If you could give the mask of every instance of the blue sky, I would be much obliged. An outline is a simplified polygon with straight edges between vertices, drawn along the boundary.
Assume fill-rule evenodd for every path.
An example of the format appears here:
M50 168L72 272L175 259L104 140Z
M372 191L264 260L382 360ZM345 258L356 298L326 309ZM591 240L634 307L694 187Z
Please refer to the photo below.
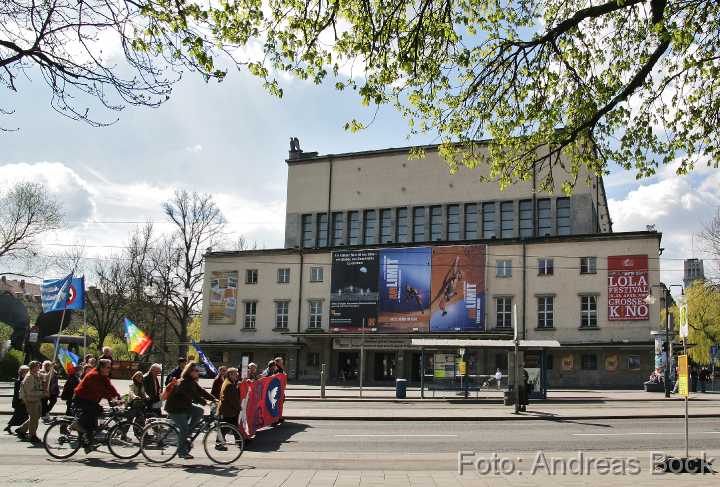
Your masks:
M265 93L259 81L243 73L231 72L224 83L206 83L189 72L175 88L172 99L157 109L128 107L118 114L120 121L110 127L95 128L62 117L49 108L48 94L42 82L24 82L20 93L8 98L16 114L3 120L4 127L20 126L19 132L1 134L0 180L29 179L44 181L65 204L69 227L47 238L47 243L86 243L88 255L107 253L105 245L123 245L130 225L89 223L96 221L162 219L159 204L177 187L214 194L233 231L265 247L282 246L288 141L291 136L299 137L303 150L327 153L375 149L433 142L431 135L407 140L407 125L391 107L382 108L373 125L358 134L344 131L343 124L354 117L366 121L373 115L352 92L337 93L334 88L293 80L284 80L285 98L279 99ZM653 178L638 182L631 173L616 171L605 180L616 230L640 230L653 223L664 235L665 258L674 259L703 255L701 242L695 236L720 204L720 181L717 171L701 168L692 177L677 177L669 167ZM664 260L664 279L675 283L681 281L682 260ZM705 272L715 275L720 274L710 261ZM105 112L106 119L113 119L117 114ZM61 247L49 245L48 252Z

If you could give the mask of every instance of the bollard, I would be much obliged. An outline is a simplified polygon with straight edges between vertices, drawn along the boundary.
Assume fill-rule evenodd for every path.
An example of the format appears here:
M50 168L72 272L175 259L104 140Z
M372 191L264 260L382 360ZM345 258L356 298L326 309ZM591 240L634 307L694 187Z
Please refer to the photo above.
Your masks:
M326 375L326 364L322 362L321 367L321 391L320 389L322 399L325 399L326 395L325 396Z

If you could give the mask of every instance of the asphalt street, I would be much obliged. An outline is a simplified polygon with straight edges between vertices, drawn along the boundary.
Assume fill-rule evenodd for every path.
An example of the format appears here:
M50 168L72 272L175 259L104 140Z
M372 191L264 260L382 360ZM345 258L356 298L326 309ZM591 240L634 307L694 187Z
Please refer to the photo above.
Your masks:
M644 420L609 420L605 421L547 421L529 422L511 421L476 423L449 422L288 421L278 426L260 431L238 463L262 469L363 470L457 470L458 451L473 451L488 457L493 452L530 460L540 449L546 453L570 456L579 451L600 455L636 455L648 461L651 450L678 454L684 450L684 426L681 420L664 421ZM0 438L0 471L15 466L45 465L51 461L44 450L19 441L12 436L3 434ZM720 467L720 419L694 419L690 424L691 450L697 454L702 450L717 456ZM87 456L81 452L67 462L107 462L117 465L108 452L98 451ZM132 462L134 468L147 468L140 457ZM199 452L196 462L208 463Z

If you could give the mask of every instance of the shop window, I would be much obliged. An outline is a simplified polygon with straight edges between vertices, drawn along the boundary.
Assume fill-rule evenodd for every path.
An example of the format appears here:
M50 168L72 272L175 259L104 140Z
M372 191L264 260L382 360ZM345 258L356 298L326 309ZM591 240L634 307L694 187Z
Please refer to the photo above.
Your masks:
M316 368L320 366L320 353L318 352L307 352L306 357L307 358L306 363L307 366Z

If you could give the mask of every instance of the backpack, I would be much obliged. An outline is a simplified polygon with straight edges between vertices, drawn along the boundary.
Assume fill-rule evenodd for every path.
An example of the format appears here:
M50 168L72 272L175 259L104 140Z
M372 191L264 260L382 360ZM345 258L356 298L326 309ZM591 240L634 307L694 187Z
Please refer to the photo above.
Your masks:
M178 380L177 378L173 378L167 385L163 391L161 397L162 401L167 401L171 395L175 387L177 386Z

